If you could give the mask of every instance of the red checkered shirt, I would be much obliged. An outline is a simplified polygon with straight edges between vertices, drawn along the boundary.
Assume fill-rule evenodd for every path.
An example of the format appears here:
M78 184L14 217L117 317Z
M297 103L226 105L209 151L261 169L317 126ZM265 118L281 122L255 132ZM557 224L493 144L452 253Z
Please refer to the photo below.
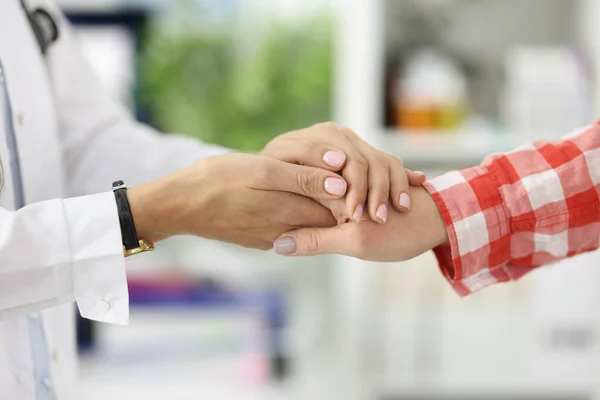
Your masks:
M425 186L437 204L447 228L449 243L434 250L444 275L458 294L464 296L496 283L516 280L539 266L595 249L600 245L600 122L555 142L542 142L526 145L508 153L490 156L480 166L447 173L428 181Z

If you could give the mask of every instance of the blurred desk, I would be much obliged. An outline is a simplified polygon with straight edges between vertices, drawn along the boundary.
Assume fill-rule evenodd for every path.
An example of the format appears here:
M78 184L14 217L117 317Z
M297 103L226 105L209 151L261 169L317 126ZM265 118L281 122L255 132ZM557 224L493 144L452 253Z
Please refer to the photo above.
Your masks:
M264 348L264 330L255 316L242 313L236 310L223 310L171 309L143 307L133 307L131 325L127 327L104 325L99 326L97 350L81 358L81 393L78 399L164 399L168 398L185 399L196 399L203 397L214 399L277 399L280 391L268 384L269 360Z
M335 365L339 358L334 342L339 338L336 309L332 301L330 257L293 259L188 237L182 237L161 244L161 251L132 261L128 266L128 277L138 282L150 276L176 270L229 283L231 287L260 294L264 288L277 288L285 297L287 322L280 338L284 354L291 358L291 375L284 385L260 377L261 371L268 375L270 351L247 352L248 344L237 342L249 328L259 330L252 342L264 345L266 326L262 326L266 309L259 306L254 313L243 315L241 308L201 309L188 308L160 311L160 305L139 307L132 304L130 326L124 327L98 325L98 353L83 357L81 362L82 394L76 399L127 399L131 398L220 399L306 399L335 398L336 387L342 381L337 374ZM166 352L154 343L166 342L160 338L170 337L171 351ZM197 342L207 337L217 350ZM249 367L254 366L256 375L248 374ZM172 332L177 332L177 338L174 342ZM330 397L319 397L328 392Z
M211 379L215 368L228 368L228 360L222 360L219 365L207 365L201 362L188 365L190 371L197 373L203 371L201 377L174 375L163 365L157 365L146 370L153 375L160 375L160 379L149 380L132 377L131 371L127 372L119 368L105 365L99 365L91 360L82 360L81 367L81 384L78 399L85 400L127 400L131 399L150 400L176 399L181 400L196 400L202 398L220 400L255 400L269 400L290 399L289 392L284 388L279 388L272 386L254 386L234 385L229 382L222 380Z

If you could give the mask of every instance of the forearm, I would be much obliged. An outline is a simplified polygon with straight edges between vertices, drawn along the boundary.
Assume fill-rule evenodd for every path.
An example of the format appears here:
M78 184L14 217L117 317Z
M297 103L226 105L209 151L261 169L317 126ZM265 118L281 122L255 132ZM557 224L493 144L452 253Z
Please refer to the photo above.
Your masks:
M175 219L177 210L186 207L177 196L175 188L169 183L178 184L176 180L169 176L153 181L149 182L133 187L128 190L128 197L138 237L155 243L173 236L178 233L184 234L187 232L179 232ZM198 208L202 208L202 204L197 204Z
M416 256L436 247L442 246L447 244L449 239L444 219L440 211L436 202L430 193L422 187L411 187L411 194L413 198L413 205L409 213L394 213L392 223L397 218L402 220L402 226L394 231L396 246L403 246L407 244L410 250L404 258L410 258Z

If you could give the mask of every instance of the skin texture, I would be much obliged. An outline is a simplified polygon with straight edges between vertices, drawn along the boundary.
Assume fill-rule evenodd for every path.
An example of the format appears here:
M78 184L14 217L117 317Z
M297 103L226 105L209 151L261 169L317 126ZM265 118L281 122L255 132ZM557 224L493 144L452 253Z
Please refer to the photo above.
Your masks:
M268 249L272 247L272 242L283 232L300 227L311 226L332 226L337 223L329 210L310 198L321 199L341 198L344 194L332 195L326 192L325 183L328 178L343 182L337 174L321 169L290 164L262 156L242 154L231 154L203 159L190 167L162 179L130 189L128 195L139 237L146 238L154 242L174 235L187 234L233 243L246 247Z
M409 185L421 185L425 179L425 174L404 169L399 158L372 148L351 131L329 122L279 136L267 145L261 155L231 154L202 159L193 165L167 177L129 189L128 196L139 237L154 242L179 234L193 235L260 249L270 249L276 239L286 232L306 227L330 227L349 221L374 220L377 225L384 224L388 217L388 205L390 201L402 214L410 210ZM362 209L367 207L369 212L363 215ZM335 205L335 214L328 207Z
M328 122L281 135L269 143L262 152L263 155L294 164L307 165L339 171L339 166L332 168L323 162L323 156L332 151L345 154L346 158L342 166L341 174L349 184L346 200L345 216L358 222L362 218L363 210L370 216L371 220L381 223L386 223L389 203L399 212L407 212L411 209L410 185L421 186L425 180L425 175L421 172L417 172L405 169L400 158L389 153L377 150L364 141L353 131L347 128L343 128L334 123Z
M305 228L285 233L275 243L275 249L278 253L293 256L301 256L321 254L340 254L371 261L387 262L394 261L403 261L414 257L440 245L447 243L448 239L445 225L434 201L427 191L423 188L412 188L414 205L410 213L400 213L392 211L389 216L387 223L382 225L366 220L359 224L345 223L335 227L321 228ZM326 201L325 204L332 209L334 214L339 214L344 206L338 201Z

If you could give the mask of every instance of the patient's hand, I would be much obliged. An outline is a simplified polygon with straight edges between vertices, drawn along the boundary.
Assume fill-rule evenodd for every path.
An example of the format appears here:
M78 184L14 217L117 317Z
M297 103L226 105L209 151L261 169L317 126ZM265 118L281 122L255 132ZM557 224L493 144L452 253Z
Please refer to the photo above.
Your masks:
M400 213L391 208L387 223L379 224L367 219L358 223L343 223L335 227L327 228L306 228L288 232L275 241L275 251L281 254L293 256L301 256L321 254L340 254L373 261L401 261L409 259L447 242L447 234L445 226L435 203L427 191L421 187L412 187L411 192L413 199L413 207L410 213ZM334 200L323 203L331 209L338 222L342 222L344 203L340 200Z
M357 222L362 219L364 213L369 215L372 221L384 224L388 217L388 210L393 209L400 212L408 212L412 206L410 190L410 185L419 186L423 184L426 178L423 173L405 169L399 157L376 149L362 139L351 130L330 122L315 125L308 128L291 132L278 136L265 147L261 154L285 162L316 167L339 173L347 183L345 206L343 221L353 219Z

